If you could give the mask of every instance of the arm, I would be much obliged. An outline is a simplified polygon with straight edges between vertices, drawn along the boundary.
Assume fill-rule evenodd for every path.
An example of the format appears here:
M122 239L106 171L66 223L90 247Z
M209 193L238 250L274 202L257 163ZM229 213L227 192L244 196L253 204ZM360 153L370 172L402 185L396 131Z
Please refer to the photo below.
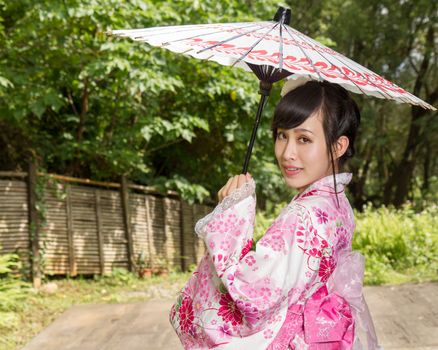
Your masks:
M241 260L242 250L244 254L249 249L252 242L255 219L256 196L255 193L255 182L251 178L251 181L247 182L227 196L219 203L211 213L198 221L195 227L195 232L204 239L209 253L213 260L218 276L221 278L227 269Z
M247 243L253 238L255 211L255 185L253 180L234 191L216 207L214 211L196 224L196 231L204 240L216 271L230 297L241 311L246 322L251 326L261 327L282 308L297 300L301 293L308 288L310 282L316 278L322 251L327 244L325 240L317 234L311 223L311 218L306 208L296 203L291 204L283 214L272 224L263 237L257 244L255 251L246 252Z

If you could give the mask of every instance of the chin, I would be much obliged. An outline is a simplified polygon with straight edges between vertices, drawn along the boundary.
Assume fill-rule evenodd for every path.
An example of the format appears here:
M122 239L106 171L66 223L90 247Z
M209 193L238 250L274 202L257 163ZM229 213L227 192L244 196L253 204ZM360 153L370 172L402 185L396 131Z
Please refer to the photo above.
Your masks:
M287 186L287 187L291 188L295 190L298 190L303 187L303 186L295 181L290 179L286 177L284 177L284 180Z

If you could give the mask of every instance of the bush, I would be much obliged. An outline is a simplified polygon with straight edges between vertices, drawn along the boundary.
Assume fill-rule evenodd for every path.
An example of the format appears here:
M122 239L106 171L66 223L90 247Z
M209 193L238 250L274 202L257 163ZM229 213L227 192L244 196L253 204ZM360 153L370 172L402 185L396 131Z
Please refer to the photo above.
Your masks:
M25 299L29 290L29 285L19 279L16 272L21 268L21 265L17 254L6 254L4 255L0 255L0 328L11 328L17 325L19 321L16 312L22 307L22 303Z
M363 212L355 211L356 228L353 241L353 249L358 250L366 257L365 284L389 284L438 280L438 205L431 205L421 212L415 212L412 205L407 203L400 210L392 207L384 207L374 208L371 204L364 207ZM254 240L258 241L286 204L282 203L274 208L271 215L257 211Z
M372 284L410 282L420 282L426 279L436 279L438 271L438 206L432 205L420 212L415 212L410 204L406 204L400 210L389 207L374 208L370 205L365 206L362 213L356 212L356 230L352 248L362 251L366 258L366 267L365 278L367 283Z

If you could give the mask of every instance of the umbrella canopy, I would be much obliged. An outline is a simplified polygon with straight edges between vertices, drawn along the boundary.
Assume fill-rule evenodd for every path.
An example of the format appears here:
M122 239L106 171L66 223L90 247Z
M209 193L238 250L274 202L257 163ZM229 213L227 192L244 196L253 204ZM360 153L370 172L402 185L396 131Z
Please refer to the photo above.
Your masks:
M236 66L255 73L260 81L260 91L261 97L251 138L248 148L242 172L246 173L249 160L263 108L273 83L287 77L294 79L305 77L321 81L324 80L338 84L353 92L420 106L426 109L436 110L434 107L398 86L341 54L329 48L289 26L291 11L280 6L272 21L229 23L171 26L124 30L112 30L110 34L148 43L154 46L163 47L174 52L180 53L200 59L215 61L223 65Z
M177 53L182 53L196 58L214 61L224 65L228 65L240 67L246 70L253 71L250 65L265 65L281 70L285 70L298 76L305 76L318 80L326 80L340 85L353 92L420 106L427 109L435 110L435 108L400 87L343 55L329 48L285 24L289 21L290 12L286 10L280 14L277 12L276 18L272 21L210 24L169 26L129 30L113 30L112 34L131 38L137 41L144 41L154 46L163 47ZM280 18L284 12L286 18Z

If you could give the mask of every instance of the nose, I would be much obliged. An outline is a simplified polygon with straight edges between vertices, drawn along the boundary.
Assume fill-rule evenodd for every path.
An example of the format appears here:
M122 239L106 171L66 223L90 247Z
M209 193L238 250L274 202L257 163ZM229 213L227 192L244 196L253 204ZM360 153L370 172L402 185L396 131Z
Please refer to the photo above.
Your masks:
M282 156L283 160L286 161L290 159L292 160L296 160L296 146L292 138L289 138L283 149Z

